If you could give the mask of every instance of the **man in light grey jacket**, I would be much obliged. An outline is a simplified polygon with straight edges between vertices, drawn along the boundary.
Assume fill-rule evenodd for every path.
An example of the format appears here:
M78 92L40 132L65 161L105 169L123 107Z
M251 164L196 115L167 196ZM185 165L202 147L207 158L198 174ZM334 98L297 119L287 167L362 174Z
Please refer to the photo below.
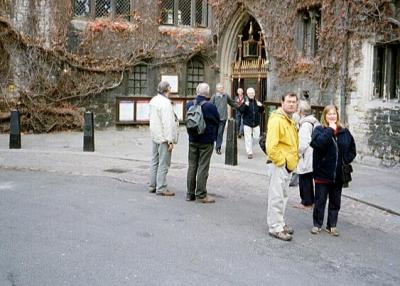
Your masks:
M149 192L152 193L163 196L174 196L173 192L167 190L166 176L170 167L172 150L178 139L178 125L179 123L173 109L172 103L168 97L171 89L169 82L161 81L158 86L158 94L152 98L149 104L150 114L150 130L152 141L152 157L150 169L150 181Z
M220 119L220 125L219 123L217 138L215 148L217 154L221 154L221 148L223 140L224 131L228 115L227 107L228 103L229 105L234 108L238 108L235 102L228 94L224 93L224 88L222 84L218 83L216 86L217 92L211 97L210 102L216 106L219 113Z

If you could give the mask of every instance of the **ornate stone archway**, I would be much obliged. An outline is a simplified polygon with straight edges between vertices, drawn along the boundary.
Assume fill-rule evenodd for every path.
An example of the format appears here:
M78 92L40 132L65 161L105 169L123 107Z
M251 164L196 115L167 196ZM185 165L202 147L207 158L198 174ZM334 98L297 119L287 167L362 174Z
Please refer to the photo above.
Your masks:
M236 52L237 48L238 36L241 32L244 26L249 20L252 15L249 11L241 8L239 8L232 17L232 18L221 38L219 48L219 55L220 77L220 81L223 85L226 90L230 90L231 86L232 64L235 60ZM266 57L268 61L268 55L266 51ZM264 33L264 30L261 26L261 29ZM264 39L263 39L265 44L265 37Z

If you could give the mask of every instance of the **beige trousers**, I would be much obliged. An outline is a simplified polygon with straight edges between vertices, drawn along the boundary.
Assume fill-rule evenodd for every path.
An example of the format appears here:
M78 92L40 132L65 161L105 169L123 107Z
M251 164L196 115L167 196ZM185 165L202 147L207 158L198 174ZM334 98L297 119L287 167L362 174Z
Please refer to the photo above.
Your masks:
M253 154L253 139L257 144L259 139L260 133L260 128L259 126L253 127L249 127L251 126L244 125L244 130L245 144L246 152L248 155Z
M289 185L291 177L291 173L288 173L284 166L280 167L273 165L271 171L270 181L268 191L268 202L267 219L267 223L269 228L269 232L282 232L285 225L285 221L284 219L286 207L288 199L288 193Z

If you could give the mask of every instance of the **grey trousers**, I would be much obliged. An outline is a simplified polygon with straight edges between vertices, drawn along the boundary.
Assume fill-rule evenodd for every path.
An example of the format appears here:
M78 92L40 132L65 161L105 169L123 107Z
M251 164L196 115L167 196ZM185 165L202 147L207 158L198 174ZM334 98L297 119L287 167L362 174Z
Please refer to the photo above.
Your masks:
M222 120L219 122L217 138L216 143L216 147L215 145L216 150L221 148L223 140L224 131L226 123L226 120Z
M156 190L157 193L161 193L167 190L167 185L166 176L168 172L171 162L171 153L168 149L168 143L164 142L164 143L159 144L153 141L152 144L152 157L150 169L150 184L149 186L150 190Z
M209 144L189 142L189 146L188 159L189 165L187 175L187 193L190 195L194 195L198 198L204 198L207 194L207 190L206 186L209 173L210 160L213 152L213 144Z

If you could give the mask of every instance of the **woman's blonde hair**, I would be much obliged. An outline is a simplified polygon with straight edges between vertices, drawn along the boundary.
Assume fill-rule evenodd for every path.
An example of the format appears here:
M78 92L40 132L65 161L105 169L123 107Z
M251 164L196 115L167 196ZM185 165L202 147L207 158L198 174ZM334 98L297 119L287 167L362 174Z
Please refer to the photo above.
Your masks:
M334 110L336 110L335 111L337 115L337 123L336 121L337 127L341 127L340 119L338 109L335 105L326 105L322 113L321 120L321 125L328 128L329 124L326 119L326 116L329 111Z

